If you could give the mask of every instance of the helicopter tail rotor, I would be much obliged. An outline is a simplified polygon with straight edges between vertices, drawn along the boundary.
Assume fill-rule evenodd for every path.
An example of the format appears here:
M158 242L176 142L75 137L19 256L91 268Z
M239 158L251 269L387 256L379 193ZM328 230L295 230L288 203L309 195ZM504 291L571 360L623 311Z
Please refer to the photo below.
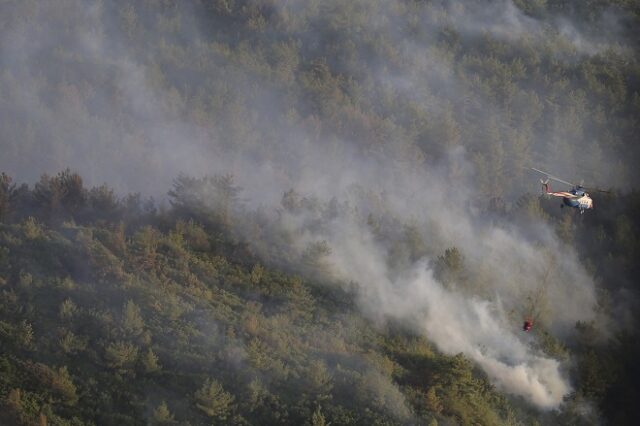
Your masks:
M549 193L551 189L550 186L549 182L549 178L545 179L540 179L540 181L542 189L543 194L545 194Z

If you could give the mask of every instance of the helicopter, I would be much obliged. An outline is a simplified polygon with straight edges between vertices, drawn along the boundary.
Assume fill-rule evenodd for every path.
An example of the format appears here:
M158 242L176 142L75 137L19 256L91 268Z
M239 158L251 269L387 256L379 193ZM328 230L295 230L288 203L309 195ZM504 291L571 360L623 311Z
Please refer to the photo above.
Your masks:
M585 210L593 209L593 201L582 184L578 185L569 182L556 177L544 171L532 167L531 169L546 176L546 179L540 179L542 186L543 194L562 198L563 204L561 204L561 208L567 206L579 209L581 214L583 214ZM570 186L573 188L568 191L551 191L550 179ZM598 189L590 189L600 192L608 193L610 191L606 191Z

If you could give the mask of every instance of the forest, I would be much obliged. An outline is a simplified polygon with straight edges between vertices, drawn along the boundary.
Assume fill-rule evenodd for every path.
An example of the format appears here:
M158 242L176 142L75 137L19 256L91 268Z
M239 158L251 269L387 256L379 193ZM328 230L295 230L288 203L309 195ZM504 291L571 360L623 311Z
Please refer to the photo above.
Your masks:
M462 353L448 356L438 351L427 339L400 320L374 325L358 312L353 292L311 279L322 258L322 250L308 251L293 264L305 266L295 271L264 265L254 249L233 233L221 202L216 209L203 209L191 195L203 181L179 178L170 192L171 208L161 210L135 193L119 199L108 186L85 188L81 177L67 170L52 176L44 175L33 188L15 184L3 173L0 187L1 295L0 315L2 420L7 424L216 424L582 424L601 420L583 412L585 401L595 403L603 416L614 424L631 424L636 417L638 340L631 329L603 339L592 323L576 323L576 338L567 346L543 328L536 331L536 349L559 359L571 359L576 389L565 398L560 410L539 413L522 399L505 396ZM638 241L637 236L640 196L614 196L602 211L577 225L579 234L592 234L584 258L604 280L612 263L625 269L617 280L636 277ZM466 274L454 249L446 249L438 259L440 273L455 277ZM546 214L544 205L517 214ZM549 219L563 233L565 219ZM222 176L207 183L228 188ZM626 218L623 223L610 217Z
M638 317L640 238L639 150L640 118L640 3L633 0L354 0L214 0L168 1L6 0L0 6L0 424L15 425L351 425L528 425L637 424L640 419ZM532 166L593 189L594 208L582 214L540 194L539 178ZM536 323L530 334L521 330L526 317Z

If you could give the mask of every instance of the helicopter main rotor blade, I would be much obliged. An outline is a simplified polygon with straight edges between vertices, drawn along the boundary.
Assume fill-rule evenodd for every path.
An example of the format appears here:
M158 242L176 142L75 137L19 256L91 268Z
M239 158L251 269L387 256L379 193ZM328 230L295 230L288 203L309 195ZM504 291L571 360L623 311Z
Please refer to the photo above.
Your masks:
M534 168L530 168L533 170L542 174L546 175L547 177L548 178L567 185L574 187L576 187L576 185L567 181L563 180L548 173L541 170Z
M588 187L584 187L585 190L591 192L597 192L611 194L612 192L613 191L607 190L605 190L597 188Z

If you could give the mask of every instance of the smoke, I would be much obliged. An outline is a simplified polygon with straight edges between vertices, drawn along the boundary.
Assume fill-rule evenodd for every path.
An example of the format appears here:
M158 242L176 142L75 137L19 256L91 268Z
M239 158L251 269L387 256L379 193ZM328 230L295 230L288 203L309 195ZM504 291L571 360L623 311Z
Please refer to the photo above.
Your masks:
M172 109L168 100L171 93L153 89L149 75L153 73L122 46L126 42L112 27L116 24L101 2L83 2L70 0L63 3L45 1L22 12L24 20L17 20L9 24L3 39L1 59L5 73L2 83L9 95L2 106L4 116L15 116L17 121L3 138L3 143L11 145L26 135L26 140L12 149L7 149L2 162L3 169L21 179L33 181L42 173L52 173L72 165L91 185L107 182L120 191L143 191L155 195L165 192L172 179L188 166L194 172L211 170L211 160L215 155L207 145L211 136L202 128L184 123ZM59 13L63 10L74 12L69 16Z
M570 57L575 54L592 56L608 51L614 51L627 55L632 54L632 48L626 44L623 35L622 15L610 8L604 11L592 26L598 28L603 28L607 30L599 33L593 32L588 34L578 28L570 18L559 15L542 18L528 15L510 0L488 2L470 2L466 4L455 2L444 2L439 7L447 11L447 24L471 38L489 34L497 39L513 42L524 40L531 41L540 46L547 45L551 39L561 46L558 54L560 59L574 61ZM540 15L540 11L533 7L532 13Z
M142 22L152 22L147 28L170 27L177 15L157 16L141 5L126 8L70 0L63 4L48 1L16 14L26 18L6 24L1 43L3 116L16 118L12 127L0 130L3 152L0 167L21 180L35 180L39 174L72 166L92 184L106 182L122 191L162 194L181 171L193 175L232 173L243 190L248 211L260 207L270 213L270 228L256 244L267 248L285 233L300 259L312 244L325 241L329 249L321 263L322 276L354 289L364 314L382 323L390 318L405 320L449 354L463 353L478 364L501 390L524 398L542 409L557 408L571 388L561 363L533 348L532 337L519 331L525 316L539 316L541 323L559 337L569 337L575 322L597 319L594 284L572 249L564 244L542 222L502 223L474 206L482 181L491 182L491 169L509 169L513 157L520 154L522 163L535 157L529 152L510 154L505 135L520 135L542 151L548 135L536 133L541 123L526 122L540 102L533 88L523 107L508 115L499 95L474 92L467 86L485 71L472 55L455 65L452 55L437 45L445 29L471 41L490 36L518 47L550 45L555 36L566 39L571 49L556 51L560 60L577 61L567 50L593 56L612 44L592 41L568 21L543 21L526 15L509 0L469 5L450 1L418 8L409 29L419 34L412 39L398 21L409 6L402 2L377 3L377 20L353 23L353 34L338 34L358 40L358 31L383 34L396 50L383 43L372 47L370 57L357 52L337 52L331 65L356 78L371 66L358 89L376 108L369 112L384 125L372 126L356 104L326 114L342 126L340 135L330 133L331 126L306 110L316 101L322 112L332 107L322 103L325 94L339 92L345 81L319 60L305 75L312 98L294 105L278 77L261 76L260 50L240 45L234 57L224 39L209 36L190 8L180 9L179 40L162 40L151 47L155 34L139 30ZM303 25L283 18L294 7L315 25L295 43L280 46L284 56L289 48L312 56L331 42L332 23L295 1L273 7L282 21L293 29ZM491 146L504 164L490 164L484 172L477 166L487 154L474 148L479 138L476 127L492 114L499 130ZM449 281L438 275L439 256L455 246L464 258L462 272ZM313 208L292 212L282 210L281 195L291 188L317 202ZM576 171L576 144L544 161ZM523 193L523 172L511 171L514 182L493 182L503 194ZM395 105L412 103L415 116L393 119ZM409 226L423 246L419 251L402 242ZM426 133L413 134L410 126L419 121L430 121ZM593 174L615 178L606 160ZM453 118L453 111L469 115L464 129ZM430 157L420 148L427 143L438 147ZM316 79L331 86L314 95ZM334 199L340 208L333 212L322 206ZM367 222L369 218L383 222L378 232ZM328 10L344 11L342 2L332 2ZM536 89L543 97L556 89L550 86ZM277 28L265 28L261 35L268 40ZM76 10L73 16L58 16L57 10ZM237 228L251 240L248 227ZM585 118L573 109L578 123Z
M144 5L121 7L100 2L66 1L62 3L46 1L35 4L5 6L12 18L3 29L1 52L4 125L1 130L4 150L0 166L18 179L33 181L43 172L53 173L72 164L92 185L107 182L121 191L139 191L161 195L180 171L198 175L223 170L244 177L247 169L262 170L271 177L276 173L295 183L305 164L316 164L306 150L320 146L335 159L351 147L342 140L318 142L311 119L301 128L280 118L296 109L274 83L255 76L248 58L231 58L224 40L210 39L209 30L197 18L192 6L185 5L160 17ZM571 50L600 52L571 22L567 19L547 22L527 16L509 0L484 3L437 2L423 7L396 2L375 4L375 19L355 23L361 32L382 33L396 48L395 62L389 64L384 50L365 54L340 51L336 66L357 77L368 71L377 78L378 88L365 79L362 83L363 97L377 103L394 91L398 105L413 102L418 114L431 113L441 122L453 108L464 114L476 115L471 124L502 114L502 105L468 88L448 53L438 46L443 30L470 40L490 36L522 48L554 49L560 60L574 62ZM611 154L601 147L601 140L584 133L558 135L578 146L590 143L590 152L600 152L603 160L588 168L588 177L574 169L575 150L555 151L548 134L534 135L516 123L502 137L540 138L535 145L537 152L549 152L540 167L565 170L569 177L621 185L628 179L619 169L601 166ZM415 135L397 125L368 129L356 138L356 155L362 157L362 150L378 152L384 159L417 160L425 155L411 148ZM314 30L300 34L301 46L282 44L280 55L294 51L324 54L320 47L330 43L332 21L310 7L294 2L272 6L281 16L297 12L313 23ZM454 129L453 134L418 136L417 145L430 142L472 145L476 136L470 128ZM178 41L163 40L139 29L145 21L156 31L171 28ZM182 67L178 63L198 62L208 73L225 76L221 83ZM604 34L619 34L616 16L612 11L603 17ZM350 13L342 2L334 2L327 6L330 16ZM567 34L567 51L551 48L555 35ZM466 75L478 72L472 56L461 64ZM552 102L556 87L538 87L536 92ZM217 106L203 104L203 97L215 93ZM408 12L416 16L408 31L403 20ZM267 62L275 60L264 53L248 52ZM186 83L196 88L182 93L176 90ZM524 117L536 114L527 109L515 113ZM512 172L516 177L522 191L522 173ZM354 14L366 5L355 2ZM262 33L269 40L275 27ZM285 70L297 65L283 60ZM344 171L349 163L346 159L339 164ZM371 139L383 139L378 148ZM502 126L512 120L504 115ZM386 136L395 143L385 143Z
M433 203L436 217L421 217L421 229L428 229L427 222L436 225L442 239L459 247L472 261L471 271L485 270L486 288L470 290L442 284L434 276L434 259L422 258L398 274L388 268L389 248L379 242L367 227L353 215L335 217L323 232L308 232L307 220L299 220L300 227L297 231L303 241L326 241L331 249L325 265L332 275L355 288L359 303L366 315L380 323L392 318L411 324L435 343L440 350L449 354L463 353L478 364L500 389L525 398L541 408L556 408L571 388L562 370L560 362L532 349L530 337L520 330L523 317L531 314L522 305L529 291L544 291L549 299L544 317L550 328L561 335L569 333L576 320L587 321L594 319L595 294L592 281L580 268L576 259L561 252L561 247L550 233L542 238L549 240L550 246L537 247L512 229L507 230L484 223L481 218L472 226L459 208L453 207L446 211L448 220L443 217L442 204ZM548 277L550 265L545 266L546 252L557 260L552 277ZM432 187L420 195L431 197ZM472 284L478 284L481 280L471 279ZM517 311L515 317L509 313Z

